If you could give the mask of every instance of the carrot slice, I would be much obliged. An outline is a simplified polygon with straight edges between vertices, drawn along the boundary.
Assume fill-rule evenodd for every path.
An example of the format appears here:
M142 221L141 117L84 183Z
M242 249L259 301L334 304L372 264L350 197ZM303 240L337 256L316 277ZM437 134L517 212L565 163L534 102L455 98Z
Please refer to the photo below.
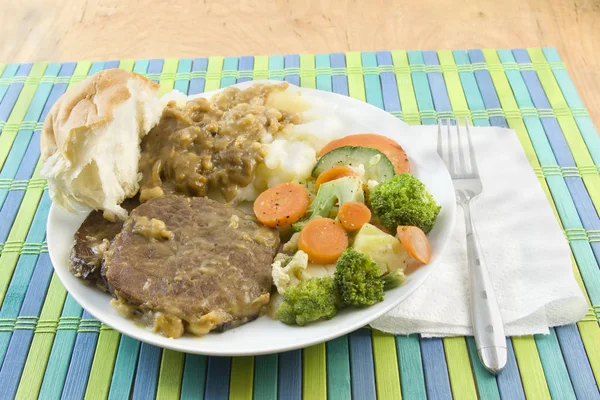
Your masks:
M421 229L415 226L397 226L397 236L403 246L412 257L423 264L429 263L431 256L430 246L426 235Z
M393 140L381 135L375 134L357 134L344 137L333 141L327 144L319 153L319 157L330 151L343 146L354 146L372 148L380 151L391 161L394 166L396 174L400 174L406 172L410 172L410 168L409 161L405 152L399 144Z
M363 225L371 220L371 212L365 204L358 202L348 202L343 204L340 208L337 216L343 228L349 231L359 230Z
M321 184L338 179L344 177L352 176L356 176L356 174L351 168L344 166L337 166L326 170L319 175L315 183L316 189L318 189Z
M298 248L306 253L310 261L319 264L329 264L334 263L348 246L348 238L346 233L342 227L335 221L329 218L318 218L308 222L303 228L299 236L298 244Z
M295 183L282 183L271 188L260 194L255 201L253 207L254 212L258 220L263 224L270 227L279 227L289 225L299 220L306 212L310 202L308 193L304 187Z

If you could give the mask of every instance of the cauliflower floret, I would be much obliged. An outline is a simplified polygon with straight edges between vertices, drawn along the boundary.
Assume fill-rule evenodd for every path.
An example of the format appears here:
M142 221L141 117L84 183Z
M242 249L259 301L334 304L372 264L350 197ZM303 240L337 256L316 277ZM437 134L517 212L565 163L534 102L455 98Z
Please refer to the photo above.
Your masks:
M276 256L272 266L272 275L273 281L279 293L283 294L288 287L296 285L301 281L302 273L308 266L308 255L300 249L295 255L290 258L290 256L281 253Z

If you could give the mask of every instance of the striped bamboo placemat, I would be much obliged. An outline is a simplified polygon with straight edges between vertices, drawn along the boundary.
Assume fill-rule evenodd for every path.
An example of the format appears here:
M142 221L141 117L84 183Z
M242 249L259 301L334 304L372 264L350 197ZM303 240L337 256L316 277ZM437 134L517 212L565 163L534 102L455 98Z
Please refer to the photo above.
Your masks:
M600 139L558 53L552 48L504 50L434 51L391 51L337 54L181 59L125 60L103 62L0 64L0 341L0 398L127 399L170 398L199 399L348 399L413 399L528 398L587 399L600 398L598 387L600 380L600 217ZM165 350L125 337L98 322L71 298L53 273L45 240L45 227L50 201L44 180L39 177L39 139L42 122L54 102L67 88L99 70L116 67L135 71L159 82L163 93L174 88L191 95L255 78L284 79L294 84L348 95L375 105L412 124L436 124L437 118L468 117L475 126L500 126L514 129L570 243L576 277L589 298L590 312L579 324L552 329L551 334L508 339L509 365L497 378L486 373L479 364L472 338L423 339L417 336L397 337L364 328L330 342L295 351L256 357L206 357Z

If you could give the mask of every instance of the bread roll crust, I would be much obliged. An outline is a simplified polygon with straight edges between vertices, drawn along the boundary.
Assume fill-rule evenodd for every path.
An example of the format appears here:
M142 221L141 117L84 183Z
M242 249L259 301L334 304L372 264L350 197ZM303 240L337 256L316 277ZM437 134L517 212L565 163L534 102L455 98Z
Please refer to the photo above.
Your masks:
M60 148L64 158L71 161L75 155L68 144L75 141L74 136L84 134L93 127L99 127L108 123L113 120L113 109L130 98L131 94L127 86L130 79L135 79L152 90L158 91L160 85L138 74L120 69L107 69L99 72L87 78L76 86L71 88L58 99L51 109L45 121L41 134L41 153L43 162Z

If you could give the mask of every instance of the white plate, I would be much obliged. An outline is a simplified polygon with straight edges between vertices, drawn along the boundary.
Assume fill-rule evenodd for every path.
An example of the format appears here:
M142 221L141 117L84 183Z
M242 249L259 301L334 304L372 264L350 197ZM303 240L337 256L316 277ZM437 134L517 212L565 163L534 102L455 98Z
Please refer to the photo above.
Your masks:
M314 323L304 327L289 326L264 316L252 322L222 333L212 333L202 337L185 336L178 339L168 339L138 325L120 315L109 303L111 297L71 275L68 269L68 258L74 235L86 215L74 215L52 204L47 225L47 238L50 256L57 274L72 297L86 310L107 325L126 335L157 346L185 352L221 356L267 354L295 349L330 340L362 327L395 307L412 293L436 269L441 254L448 240L454 222L455 208L454 192L450 177L443 163L436 153L425 151L418 138L407 133L408 126L390 114L368 104L342 95L310 89L300 89L304 95L312 99L318 99L331 106L333 111L346 125L348 133L372 132L384 135L398 141L406 151L411 162L411 170L428 188L442 208L434 229L428 235L432 250L432 258L430 264L419 269L409 276L405 284L386 293L384 301L368 308L344 310L331 320ZM247 82L236 86L248 86L253 82ZM202 96L209 96L215 93L207 93Z

